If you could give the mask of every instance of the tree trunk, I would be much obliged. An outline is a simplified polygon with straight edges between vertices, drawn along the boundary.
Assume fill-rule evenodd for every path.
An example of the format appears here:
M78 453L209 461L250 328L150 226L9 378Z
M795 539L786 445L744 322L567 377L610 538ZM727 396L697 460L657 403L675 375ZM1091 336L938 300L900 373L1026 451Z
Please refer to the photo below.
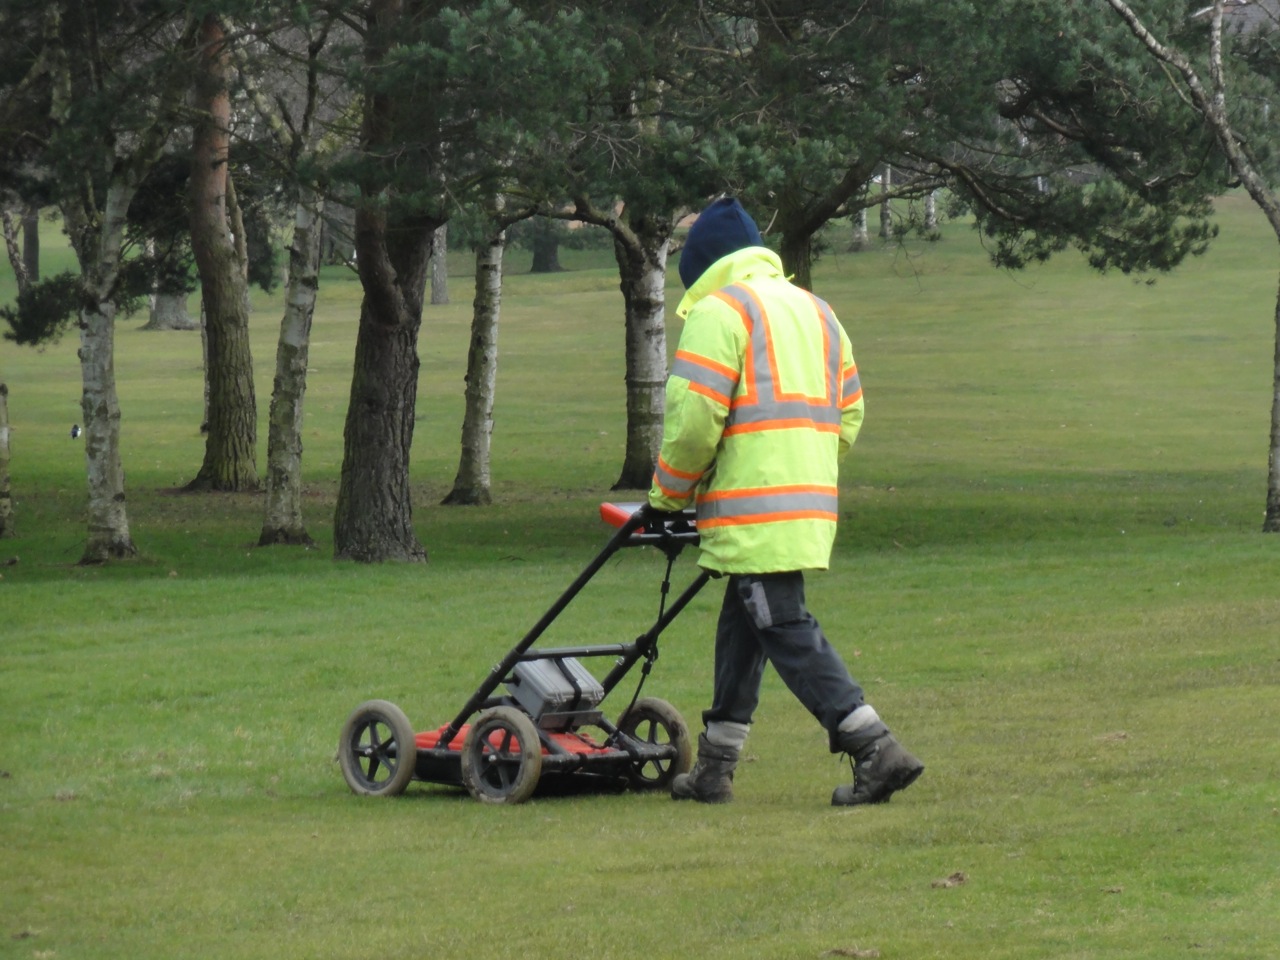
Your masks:
M891 205L888 197L892 184L892 168L886 164L882 170L881 181L881 191L883 198L880 204L880 218L879 237L884 240L892 239L893 234Z
M936 234L938 230L938 223L936 190L931 190L924 196L924 227L927 233L931 234Z
M3 228L3 236L9 261L14 274L17 289L19 293L25 291L31 282L27 267L18 238L18 229L11 211L7 208L0 211L0 222Z
M556 222L538 218L531 223L531 243L533 256L530 272L535 274L561 272L563 268L558 257L560 242L560 225Z
M40 280L40 239L39 224L40 210L38 205L29 205L22 218L23 236L23 260L29 281L34 282Z
M619 267L625 304L627 425L626 448L622 472L611 489L647 489L651 483L661 442L665 407L666 356L665 315L665 285L666 261L671 232L669 222L655 220L634 225L634 241L627 242L615 232L615 254Z
M258 486L256 463L256 408L246 306L246 282L229 225L227 208L230 105L227 80L229 70L223 34L217 18L209 14L201 26L200 69L197 80L197 99L204 112L194 128L191 217L192 247L201 281L208 346L209 415L204 462L188 490L250 491Z
M305 529L302 514L303 399L305 395L310 334L318 286L322 201L317 194L304 188L296 207L293 241L290 251L286 304L277 347L276 370L269 418L265 513L258 545L284 544L309 546L314 542Z
M431 271L431 304L436 305L449 304L447 258L448 249L447 238L447 223L435 229L432 240Z
M784 272L791 277L792 283L807 290L812 290L812 235L805 226L800 226L793 230L785 228L780 238L779 251L784 267Z
M1267 492L1263 532L1272 533L1280 532L1280 290L1278 290L1274 318L1274 328L1275 344L1273 352L1273 394L1270 421ZM1277 240L1280 241L1280 229L1277 229Z
M0 381L0 538L13 537L15 533L11 494L9 466L10 464L9 425L7 401L8 391L7 385Z
M490 476L490 456L498 356L497 347L502 286L502 266L505 247L505 232L500 231L477 250L474 308L466 378L465 411L462 429L460 462L452 490L442 503L450 505L485 505L491 503Z
M197 328L197 322L192 319L187 311L187 295L183 293L174 293L156 292L150 311L149 321L142 329L148 331L169 331L176 330L189 331Z
M417 347L435 223L403 224L392 230L376 203L357 212L356 227L357 261L364 292L358 330L353 378L344 431L344 454L334 528L335 556L366 562L391 560L425 561L428 555L413 530L409 467L414 428L419 364Z
M334 556L368 562L389 560L426 561L427 553L413 531L409 474L419 368L417 345L436 229L445 221L419 213L406 213L394 187L378 187L373 177L364 184L355 219L356 261L363 291L352 383L344 432L344 454L334 527ZM370 159L395 151L398 92L372 89L364 97L361 136L361 149ZM370 28L364 53L366 67L373 73L390 54L401 18L407 15L398 0L376 0L365 9Z
M418 325L408 322L382 323L372 298L366 295L361 310L352 386L344 432L344 456L335 519L335 556L364 562L393 561L425 561L428 555L413 530L409 475L419 364L416 349Z
M868 248L869 242L868 221L866 208L862 207L853 215L853 233L848 252L860 252Z

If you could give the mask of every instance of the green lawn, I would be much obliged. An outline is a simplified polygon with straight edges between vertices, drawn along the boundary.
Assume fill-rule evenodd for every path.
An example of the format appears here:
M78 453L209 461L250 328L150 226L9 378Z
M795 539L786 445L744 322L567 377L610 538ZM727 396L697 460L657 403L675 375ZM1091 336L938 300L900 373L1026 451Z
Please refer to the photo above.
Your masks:
M831 572L810 578L810 603L884 717L929 769L887 807L832 810L827 797L849 768L825 751L825 736L771 673L730 807L708 808L650 795L542 797L519 807L484 807L458 791L415 784L398 800L353 797L333 760L340 725L360 701L394 700L421 730L447 723L488 670L600 547L608 533L594 513L621 467L624 439L621 301L608 253L565 251L566 274L528 276L526 254L513 254L504 297L491 509L438 507L455 473L471 295L467 257L452 262L452 304L427 310L413 472L426 566L335 563L330 535L360 288L348 272L326 272L314 334L305 428L308 514L316 550L258 549L259 497L178 495L202 460L199 334L140 332L143 317L119 322L117 359L135 562L82 569L84 473L74 332L41 353L0 342L0 380L9 383L17 538L0 541L0 958L821 958L1274 958L1280 934L1280 540L1261 534L1274 342L1275 240L1244 198L1221 204L1222 236L1212 252L1153 284L1091 273L1072 256L1018 275L993 271L966 225L948 225L942 242L827 256L814 280L848 327L868 397L868 424L842 475L842 525ZM630 640L657 610L661 557L626 550L558 621L549 640L571 644ZM671 700L695 728L709 695L715 584L672 627L645 692ZM264 294L252 319L259 401L265 429L280 304ZM67 255L47 236L47 271ZM0 266L0 301L13 295L7 266ZM621 711L630 688L605 703Z

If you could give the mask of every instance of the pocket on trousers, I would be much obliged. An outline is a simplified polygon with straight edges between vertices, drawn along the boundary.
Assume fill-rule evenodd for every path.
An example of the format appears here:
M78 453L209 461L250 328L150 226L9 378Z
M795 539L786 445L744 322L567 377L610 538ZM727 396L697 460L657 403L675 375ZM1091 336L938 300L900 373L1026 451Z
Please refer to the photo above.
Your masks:
M762 578L746 575L739 577L735 586L744 608L757 629L764 629L798 621L805 617L803 599L791 583L776 577Z

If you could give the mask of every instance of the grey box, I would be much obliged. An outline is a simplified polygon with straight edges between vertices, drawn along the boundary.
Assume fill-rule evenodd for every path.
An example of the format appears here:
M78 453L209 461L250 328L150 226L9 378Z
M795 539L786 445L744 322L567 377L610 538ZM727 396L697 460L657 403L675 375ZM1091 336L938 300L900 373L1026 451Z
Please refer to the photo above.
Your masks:
M604 691L599 681L573 657L539 659L519 662L514 669L512 678L507 684L508 691L521 707L544 727L560 725L557 721L565 716L581 719L578 715L592 711L604 698Z

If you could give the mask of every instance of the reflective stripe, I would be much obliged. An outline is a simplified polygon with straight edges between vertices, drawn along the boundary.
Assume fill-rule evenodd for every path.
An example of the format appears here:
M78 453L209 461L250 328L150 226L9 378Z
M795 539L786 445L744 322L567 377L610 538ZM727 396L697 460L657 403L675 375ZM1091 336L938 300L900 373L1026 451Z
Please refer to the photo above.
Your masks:
M728 407L739 378L737 372L724 365L703 357L683 351L677 351L670 372L689 381L692 389L721 403Z
M841 407L846 408L857 402L862 396L862 389L856 364L846 370L843 381L841 395Z
M838 496L836 487L812 485L794 485L774 487L712 492L699 497L697 508L698 523L713 526L743 523L772 522L795 519L825 519L835 521L837 517Z
M829 306L818 298L808 294L822 325L825 357L825 390L823 396L813 397L798 393L787 393L781 389L768 318L758 298L745 284L734 284L712 294L733 308L743 320L750 341L740 382L746 388L733 397L724 432L725 436L758 430L807 428L825 432L838 432L842 417L841 341L837 321Z
M664 494L679 499L685 498L693 491L701 477L702 473L690 473L677 470L669 466L663 459L659 457L653 478L653 482L660 487Z

